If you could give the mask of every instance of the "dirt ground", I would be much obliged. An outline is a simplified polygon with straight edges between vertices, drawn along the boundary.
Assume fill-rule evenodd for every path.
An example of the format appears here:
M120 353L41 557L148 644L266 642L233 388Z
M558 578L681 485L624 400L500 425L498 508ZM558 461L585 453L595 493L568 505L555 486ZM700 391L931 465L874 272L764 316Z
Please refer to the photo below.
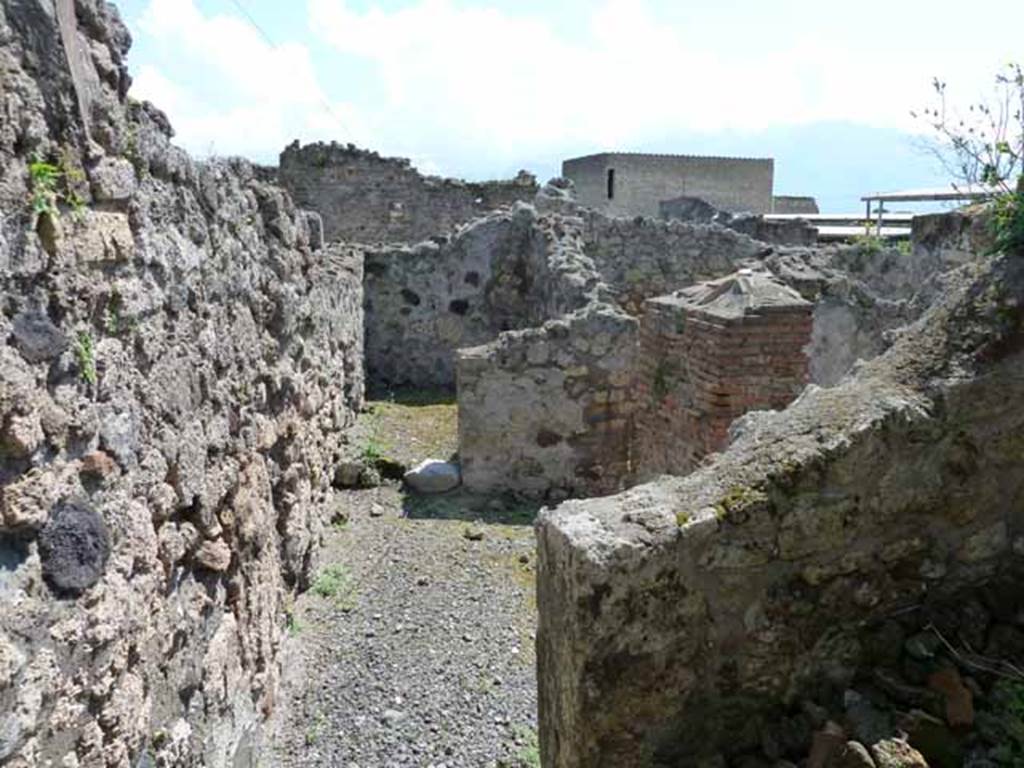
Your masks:
M482 766L526 768L539 765L536 736L534 541L532 523L538 507L512 498L474 496L460 491L429 497L407 494L396 481L380 487L342 492L340 508L348 518L334 526L321 553L312 588L296 600L291 613L281 721L270 765L361 768ZM373 403L353 432L353 446L361 453L409 466L424 458L450 458L457 443L454 403L429 394Z

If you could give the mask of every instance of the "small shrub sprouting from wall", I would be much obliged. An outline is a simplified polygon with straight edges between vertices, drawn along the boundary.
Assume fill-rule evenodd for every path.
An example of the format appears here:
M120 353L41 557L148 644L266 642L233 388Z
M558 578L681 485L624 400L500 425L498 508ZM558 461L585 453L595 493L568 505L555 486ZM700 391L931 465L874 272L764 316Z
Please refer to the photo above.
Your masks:
M1001 196L994 203L992 220L993 250L1024 256L1024 175L1018 186L1018 190L1012 193Z
M994 240L993 252L1024 254L1024 64L1010 63L995 76L995 88L991 97L969 104L966 112L950 107L946 98L946 83L937 78L933 80L935 103L925 108L920 116L931 128L936 138L934 152L946 170L959 183L969 188L988 188L995 194L991 227Z
M80 331L77 336L74 349L80 377L86 383L93 386L97 383L98 377L96 363L95 345L92 335L89 331Z
M85 181L85 174L71 162L69 153L65 152L57 163L48 162L35 154L28 163L28 170L30 182L30 202L32 217L31 229L35 227L40 217L59 217L59 204L63 203L71 209L73 217L77 218L81 216L85 206L85 201L77 191L77 187Z

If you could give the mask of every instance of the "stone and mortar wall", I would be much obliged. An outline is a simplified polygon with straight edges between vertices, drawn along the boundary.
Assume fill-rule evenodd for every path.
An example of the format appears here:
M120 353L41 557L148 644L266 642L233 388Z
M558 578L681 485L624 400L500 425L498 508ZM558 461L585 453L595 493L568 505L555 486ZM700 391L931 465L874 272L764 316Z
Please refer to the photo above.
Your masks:
M693 475L639 486L619 496L568 503L542 514L538 524L539 667L541 760L550 767L698 765L705 758L737 760L750 748L748 725L783 709L807 687L825 679L844 690L836 670L855 669L861 652L855 629L863 623L908 610L1010 572L1019 582L1024 561L1024 399L1024 262L1000 257L963 268L940 303L903 333L893 348L834 389L810 389L785 412L745 418L731 447Z
M538 328L502 333L494 343L458 351L459 448L463 482L469 490L494 491L506 490L558 497L600 495L622 489L628 477L632 403L630 395L637 343L637 321L611 305L597 303Z
M665 219L673 219L693 223L715 223L746 235L761 242L777 245L800 246L814 246L817 241L817 229L806 221L801 219L783 220L768 220L761 214L734 214L720 210L698 198L684 196L662 201L659 205L659 217Z
M759 159L616 153L607 153L572 159L563 162L562 175L574 182L579 205L615 216L659 216L659 202L683 195L700 198L720 209L732 212L769 213L772 209L774 162L770 159ZM614 171L614 196L608 197L608 171Z
M643 217L617 218L590 211L582 211L584 251L614 294L617 302L625 311L635 315L642 314L645 299L667 294L682 287L729 274L747 260L759 259L771 251L770 246L720 226L661 220Z
M525 363L523 354L503 356L504 344L516 348L528 343L518 336L470 350L459 365L459 405L463 439L459 456L466 470L467 483L477 490L519 488L535 493L592 495L612 490L659 471L689 471L700 456L720 446L731 419L753 407L782 407L800 392L808 363L812 382L832 386L860 359L872 358L887 347L886 332L909 321L915 311L908 305L911 288L907 265L892 261L896 252L861 253L855 249L772 249L724 228L644 219L611 219L600 214L535 216L526 206L519 210L525 228L542 228L547 234L524 262L505 247L499 263L530 265L511 273L522 276L538 275L544 263L555 265L542 281L526 280L532 286L542 285L570 299L552 303L529 291L511 294L526 298L514 316L531 326L596 301L611 301L632 316L646 317L648 296L729 273L746 264L766 268L814 304L814 324L809 339L807 318L801 320L796 346L784 355L788 362L799 362L799 374L786 375L778 382L782 395L740 404L719 420L715 439L693 435L682 445L667 444L664 420L679 416L672 435L685 433L682 411L652 407L650 394L635 399L651 408L629 409L614 416L625 419L628 442L620 447L626 462L609 462L599 483L569 482L574 467L587 465L589 455L563 447L560 459L549 445L537 445L536 438L548 417L548 408L530 406L550 399L575 414L581 404L567 405L565 392L556 386L554 396L542 371L559 381L565 366L546 358ZM370 357L370 377L375 380L375 366L393 366L392 381L404 371L419 378L439 370L443 376L428 380L437 385L447 382L449 362L462 343L438 337L433 322L449 297L446 277L440 290L441 302L402 307L399 293L387 303L391 324L384 328L367 325L367 347L375 347L374 332L392 340L399 331L406 335ZM470 303L484 314L472 333L485 337L502 329L486 322L495 311L485 297ZM443 245L437 262L423 257L412 262L425 275L435 275L424 266L429 263L448 272L450 259ZM488 400L466 386L486 378L486 390L504 395ZM648 390L659 367L653 352L637 359L648 362ZM493 258L493 247L480 248L482 264ZM494 215L491 224L507 228L504 215ZM403 319L396 311L418 317L415 325ZM510 242L538 242L521 235ZM614 479L610 467L626 469ZM550 473L535 469L550 463ZM902 297L894 300L881 298L880 294ZM773 386L764 381L763 395ZM514 458L502 463L504 453Z
M511 210L495 212L443 238L413 246L366 248L367 371L370 385L379 391L402 386L453 387L455 349L487 343L502 331L535 326L585 305L600 283L605 294L629 314L642 315L645 300L752 265L766 267L818 305L811 353L813 382L834 385L857 359L868 359L886 349L885 333L915 318L942 289L927 279L942 269L942 263L892 251L833 246L813 249L778 248L721 226L644 218L615 218L569 205L559 212L539 213L532 207L520 203ZM916 291L927 299L910 305Z
M451 236L411 246L365 248L366 365L370 388L380 391L409 386L451 388L455 382L455 351L460 348L484 344L503 331L538 325L585 305L600 279L582 252L580 223L572 219L538 217L532 206L518 205L507 211L495 212L463 228Z
M631 469L635 481L663 474L686 475L707 457L728 445L729 429L735 419L749 411L783 409L802 392L809 379L807 353L812 324L811 305L802 301L793 306L728 318L695 309L673 296L648 300L640 324L640 346L633 397L635 405L634 445L631 454Z
M772 213L781 214L819 214L820 210L815 198L811 196L786 196L774 195L773 202Z
M9 768L36 766L252 766L258 757L264 720L274 711L288 589L306 582L313 553L332 508L331 472L362 395L361 254L340 246L314 252L309 222L283 191L260 180L255 169L240 160L200 165L169 143L170 127L155 107L126 103L128 34L111 5L93 0L26 0L0 7L0 115L0 389L0 763ZM85 203L80 215L64 204L32 221L29 159L34 155L62 164L58 192L72 187Z
M811 381L819 386L834 386L861 360L873 359L889 347L893 332L918 318L943 291L940 266L901 253L895 249L876 249L859 246L830 246L816 249L782 249L767 256L762 263L780 280L800 292L803 297L814 304L812 336L808 351Z
M956 267L991 249L993 242L990 217L984 213L984 209L974 207L968 209L914 216L912 221L911 236L911 247L915 259L939 264L948 268Z
M459 226L498 208L506 207L515 202L532 200L538 190L536 179L524 170L514 179L506 181L470 182L421 175L405 158L383 158L377 153L346 145L316 143L301 147L297 141L285 148L280 157L278 179L298 204L317 212L323 217L326 239L365 243L415 243L433 236L447 234Z
M617 219L586 211L581 215L539 214L534 207L519 203L509 210L494 212L447 236L413 246L366 247L365 291L367 376L371 389L386 390L402 386L453 387L455 350L492 341L500 332L536 326L582 307L600 291L631 314L640 314L644 300L699 281L728 274L744 261L765 254L769 247L725 228L645 219Z

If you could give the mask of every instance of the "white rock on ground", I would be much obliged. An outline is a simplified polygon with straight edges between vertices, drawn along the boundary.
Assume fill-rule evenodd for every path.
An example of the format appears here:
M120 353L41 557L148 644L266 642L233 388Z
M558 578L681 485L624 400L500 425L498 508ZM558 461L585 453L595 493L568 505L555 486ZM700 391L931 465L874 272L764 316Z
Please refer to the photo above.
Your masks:
M421 493L442 493L458 487L461 481L460 469L457 464L434 459L426 459L404 475L405 482L414 490Z

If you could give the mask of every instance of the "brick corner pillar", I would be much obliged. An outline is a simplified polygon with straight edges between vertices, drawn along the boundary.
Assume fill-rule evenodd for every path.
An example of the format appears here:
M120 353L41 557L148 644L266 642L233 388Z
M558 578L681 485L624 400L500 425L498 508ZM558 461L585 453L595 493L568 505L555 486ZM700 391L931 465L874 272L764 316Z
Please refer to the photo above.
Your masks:
M727 277L699 284L647 301L641 324L641 345L636 394L639 412L633 453L635 477L642 480L659 474L687 474L708 455L726 447L731 422L750 410L784 409L803 390L809 380L809 361L806 351L811 339L813 305L792 289L777 282L771 275L742 270Z

